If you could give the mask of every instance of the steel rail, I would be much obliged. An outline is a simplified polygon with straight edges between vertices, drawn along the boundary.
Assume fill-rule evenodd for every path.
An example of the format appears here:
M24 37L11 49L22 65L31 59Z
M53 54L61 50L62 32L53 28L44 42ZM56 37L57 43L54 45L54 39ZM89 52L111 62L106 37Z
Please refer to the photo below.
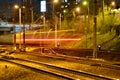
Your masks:
M63 76L65 78L69 78L69 80L78 80L80 75L94 79L101 80L101 79L104 80L115 80L112 78L104 76L91 73L85 72L86 71L82 71L78 70L80 71L77 70L66 68L58 66L57 66L50 64L37 61L25 59L16 58L5 56L4 55L3 59L9 62L14 63L20 65L25 65L17 62L16 61L17 60L28 62L31 63L29 62L34 63L47 66L47 67L60 70L60 71L64 71L64 73L67 73L74 74L74 73L78 75L78 77L76 77L64 74L60 72L60 73L57 72L53 70L52 71L48 70L40 69L41 70L49 73L55 74L59 76ZM14 61L16 62L12 61L12 60L16 60ZM39 70L38 68L35 70ZM27 66L26 64L25 66ZM30 67L29 65L28 67Z
M82 60L86 61L90 61L93 63L92 64L89 65L94 66L95 66L107 68L111 69L120 70L120 66L114 64L110 64L104 61L94 60L92 59L80 57L69 56L63 55L51 55L47 54L49 55L45 54L47 55L42 56L45 57L59 59L61 59L71 61L78 62ZM31 53L27 53L25 54L36 56L40 56L41 58L42 55L35 54ZM58 54L54 52L53 54ZM96 62L94 61L98 61ZM92 62L94 62L96 63L94 63ZM51 52L52 52L52 51L51 50Z
M39 72L39 73L43 72L53 75L57 77L60 77L66 80L77 80L77 78L72 77L58 73L51 71L43 69L36 68L31 66L28 66L24 64L19 63L12 61L2 58L0 58L0 59L10 63L15 64L19 66L23 67L27 69L31 69L32 71Z

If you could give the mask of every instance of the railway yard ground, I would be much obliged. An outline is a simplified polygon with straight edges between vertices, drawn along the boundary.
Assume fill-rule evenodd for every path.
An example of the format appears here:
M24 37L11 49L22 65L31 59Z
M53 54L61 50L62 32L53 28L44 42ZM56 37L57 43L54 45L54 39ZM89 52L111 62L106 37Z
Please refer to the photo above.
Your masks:
M69 58L65 55L49 53L40 53L39 49L32 48L28 48L26 54L23 52L14 52L10 54L9 53L9 58L4 58L14 62L14 60L18 58L37 62L41 62L47 64L56 66L73 70L82 72L86 72L90 74L93 74L106 77L112 79L119 80L120 78L120 66L118 65L117 64L117 68L112 67L106 67L101 63L111 63L100 59L93 60L87 59L84 60L80 59L73 60L75 59L69 57ZM70 79L65 79L60 77L56 77L47 73L32 70L31 68L27 68L11 63L10 63L3 59L1 59L5 57L1 56L0 57L0 80L68 80ZM92 79L80 77L83 78L79 80L98 80L96 79ZM34 63L24 63L27 65L32 65L32 67ZM6 53L5 52L1 52L1 55L5 55L6 57ZM108 80L106 79L98 79L101 80Z

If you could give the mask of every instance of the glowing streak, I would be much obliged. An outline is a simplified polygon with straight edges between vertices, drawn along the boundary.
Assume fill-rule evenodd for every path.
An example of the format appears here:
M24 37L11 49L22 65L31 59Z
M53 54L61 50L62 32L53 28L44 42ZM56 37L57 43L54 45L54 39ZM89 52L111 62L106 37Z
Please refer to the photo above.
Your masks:
M59 41L80 41L82 39L25 39L25 41L31 41L29 42L36 41L56 41L54 40ZM18 38L17 41L20 41Z
M47 37L48 39L49 34L52 30L51 28L48 32Z
M74 31L76 30L72 29L70 30L60 30L56 32L65 32ZM39 32L35 31L35 33L38 33L43 34L44 33L48 33L48 31L44 32ZM26 32L26 34L31 34L31 32ZM54 33L56 31L52 31L49 33Z

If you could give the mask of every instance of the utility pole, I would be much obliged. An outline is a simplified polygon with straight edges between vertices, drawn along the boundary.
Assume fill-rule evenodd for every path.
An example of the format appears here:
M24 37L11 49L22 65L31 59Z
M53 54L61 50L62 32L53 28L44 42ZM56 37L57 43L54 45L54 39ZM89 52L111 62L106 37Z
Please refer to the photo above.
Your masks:
M32 27L34 20L34 14L33 9L32 0L30 0L30 4L31 16L31 27Z
M58 25L57 27L58 22L58 18L55 14L54 21L55 19L55 47L57 47L57 42L58 44L57 37L58 37L57 34L58 27L57 29Z
M14 47L14 50L16 50L16 26L14 24L14 43L13 41L14 45L13 43ZM13 19L13 24L14 22L14 17Z
M20 36L19 48L20 50L21 48L21 6L19 9L19 20L20 32L19 36Z
M97 58L97 37L96 39L97 35L96 36L97 28L97 0L94 0L94 20L93 33L93 58Z
M45 32L45 27L46 21L45 12L43 12L43 28L44 26L43 31ZM45 48L45 42L43 40L43 45ZM45 40L46 35L44 33L44 37L43 37ZM44 48L43 51L44 53Z
M22 16L23 22L23 51L25 52L26 51L25 38L25 8L21 8L23 9L23 16L22 14L23 18ZM23 0L23 7L25 7L25 1Z
M102 2L102 11L103 23L104 25L104 0Z

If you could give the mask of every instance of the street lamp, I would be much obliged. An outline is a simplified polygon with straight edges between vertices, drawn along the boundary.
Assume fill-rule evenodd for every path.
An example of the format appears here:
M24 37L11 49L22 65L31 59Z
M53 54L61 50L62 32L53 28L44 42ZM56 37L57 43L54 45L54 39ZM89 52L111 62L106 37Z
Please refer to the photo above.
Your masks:
M64 8L63 13L65 14L67 12Z
M111 5L111 7L110 11L115 8L116 4L115 1L112 1L110 5Z
M76 9L76 13L77 11L79 14L80 10L80 7L76 7L75 11Z
M20 50L21 48L21 7L20 9L19 5L15 5L15 7L14 5L15 9L19 9L19 21L20 31L19 38L20 36L19 48Z
M87 1L83 1L83 5L87 5Z
M16 49L16 30L15 23L13 27L14 31L14 39L13 37L14 41L13 43L14 49L15 51ZM12 20L14 24L14 17Z
M55 17L55 4L59 1L57 0L53 0L53 18L55 22L55 47L57 47L57 27L58 19L56 15Z
M88 15L88 24L89 26L89 1L85 1L87 0L83 1L83 4L86 8L87 6L87 12L85 12L85 29L86 39L86 49L87 47L87 28L88 30L87 26L88 28L87 24L87 20L86 18L87 16L86 15Z
M104 25L104 0L102 0L102 13L103 23Z
M111 4L111 6L115 6L115 1L112 1Z
M97 33L97 0L94 0L94 20L93 33L93 58L97 58L97 36L96 31Z
M55 4L59 1L57 0L53 0L53 14L52 15L54 19L55 14L54 16L55 10Z
M19 37L20 37L19 47L20 51L22 47L21 46L21 9L23 9L26 7L24 6L21 7L18 5L13 6L17 9L19 9L19 23L20 29L20 33ZM23 13L23 29L24 27L23 34L23 40L24 50L25 52L25 28L24 23L25 15ZM24 11L25 10L23 10L23 11Z
M17 5L15 5L15 9L19 9L19 25L21 25L21 8Z
M59 0L54 0L54 3L57 3L58 1Z

